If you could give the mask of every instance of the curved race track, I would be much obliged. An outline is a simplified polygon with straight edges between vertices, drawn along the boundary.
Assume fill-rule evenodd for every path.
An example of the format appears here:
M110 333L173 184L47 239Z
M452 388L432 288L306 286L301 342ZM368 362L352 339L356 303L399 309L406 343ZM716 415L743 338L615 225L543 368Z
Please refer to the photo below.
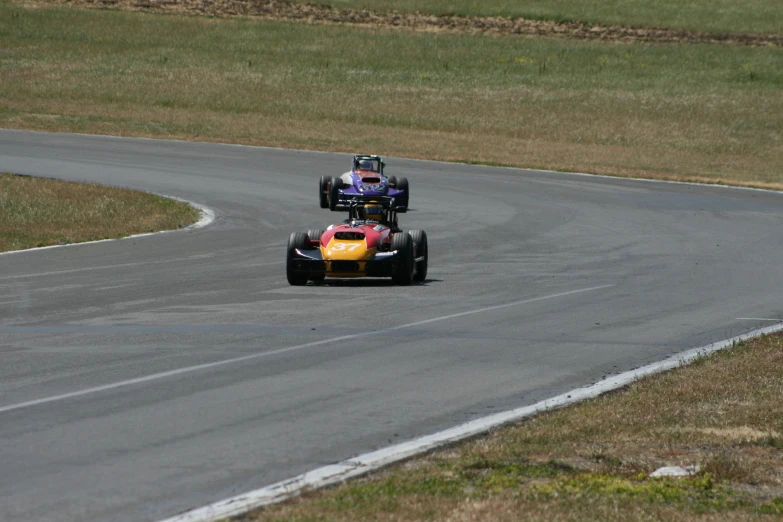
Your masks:
M676 353L777 322L781 316L783 197L774 193L390 159L388 172L411 179L413 211L400 217L402 226L427 230L431 253L429 279L425 285L398 288L383 280L289 287L284 277L284 248L289 232L318 227L343 216L317 208L317 176L344 172L351 156L221 145L0 131L0 170L119 185L185 198L216 210L217 220L211 227L127 240L0 255L0 520L156 520L388 444L440 430L489 413L521 406Z

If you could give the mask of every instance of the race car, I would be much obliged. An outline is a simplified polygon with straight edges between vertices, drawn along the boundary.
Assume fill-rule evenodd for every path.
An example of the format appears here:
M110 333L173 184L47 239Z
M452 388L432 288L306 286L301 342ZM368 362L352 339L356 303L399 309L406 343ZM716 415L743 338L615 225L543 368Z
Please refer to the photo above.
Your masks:
M286 263L287 281L292 285L304 285L309 281L322 281L327 278L391 277L394 283L401 285L410 285L412 281L424 281L427 275L428 263L428 246L426 233L422 230L403 231L398 227L396 212L390 205L379 200L365 203L353 202L349 205L349 217L344 223L329 226L326 230L313 229L306 233L296 232L291 234L288 241Z
M319 200L321 208L328 208L333 211L338 210L347 210L351 203L359 201L363 202L383 200L397 212L402 213L407 212L409 199L409 184L407 178L403 177L398 178L394 176L386 177L383 172L385 163L381 156L358 154L353 157L352 170L339 177L333 177L321 176L319 180Z

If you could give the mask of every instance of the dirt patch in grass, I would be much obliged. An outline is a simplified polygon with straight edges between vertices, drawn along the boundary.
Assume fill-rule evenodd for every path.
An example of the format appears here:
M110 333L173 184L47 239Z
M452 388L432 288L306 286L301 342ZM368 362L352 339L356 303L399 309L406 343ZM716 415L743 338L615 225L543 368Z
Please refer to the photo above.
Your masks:
M679 43L716 43L779 47L783 42L783 35L723 34L663 28L635 27L590 24L579 22L560 22L544 20L529 20L522 18L457 16L450 15L442 16L417 13L406 13L335 8L328 5L280 0L50 0L25 0L26 5L58 3L68 5L140 11L184 13L213 16L251 16L277 20L302 21L316 23L349 24L426 31L461 33L484 33L506 35L540 36L592 40L634 42Z
M495 430L486 437L443 450L332 489L307 493L302 497L240 517L241 521L306 520L497 520L610 520L625 521L648 520L772 520L783 515L783 405L783 335L778 334L755 339L680 369L644 379L620 391L566 409L550 412L517 424ZM661 466L699 466L700 472L688 478L649 478L650 473Z
M200 212L186 203L147 193L117 188L0 173L0 252L105 239L119 238L135 234L182 228L196 221Z

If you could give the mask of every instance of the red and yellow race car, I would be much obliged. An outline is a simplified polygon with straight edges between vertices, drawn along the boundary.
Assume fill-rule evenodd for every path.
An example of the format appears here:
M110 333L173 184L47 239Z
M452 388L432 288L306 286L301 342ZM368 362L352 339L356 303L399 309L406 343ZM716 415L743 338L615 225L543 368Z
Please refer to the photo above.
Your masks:
M407 286L413 281L422 281L426 279L428 263L428 249L426 232L419 230L403 231L398 227L396 211L383 201L362 203L355 202L350 206L348 219L341 224L333 225L324 231L315 229L306 233L296 232L290 235L287 248L286 273L288 282L292 285L304 285L309 281L322 281L326 278L391 277L394 283Z

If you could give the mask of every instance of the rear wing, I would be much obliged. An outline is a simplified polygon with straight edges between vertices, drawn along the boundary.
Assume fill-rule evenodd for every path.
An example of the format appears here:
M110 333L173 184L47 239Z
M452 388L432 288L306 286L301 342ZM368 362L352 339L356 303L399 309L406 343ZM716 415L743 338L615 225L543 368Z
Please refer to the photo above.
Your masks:
M392 210L404 213L407 211L407 207L398 206L396 196L363 195L361 194L347 194L340 193L338 201L334 210L350 210L353 205L362 205L373 202L380 204L386 210Z

